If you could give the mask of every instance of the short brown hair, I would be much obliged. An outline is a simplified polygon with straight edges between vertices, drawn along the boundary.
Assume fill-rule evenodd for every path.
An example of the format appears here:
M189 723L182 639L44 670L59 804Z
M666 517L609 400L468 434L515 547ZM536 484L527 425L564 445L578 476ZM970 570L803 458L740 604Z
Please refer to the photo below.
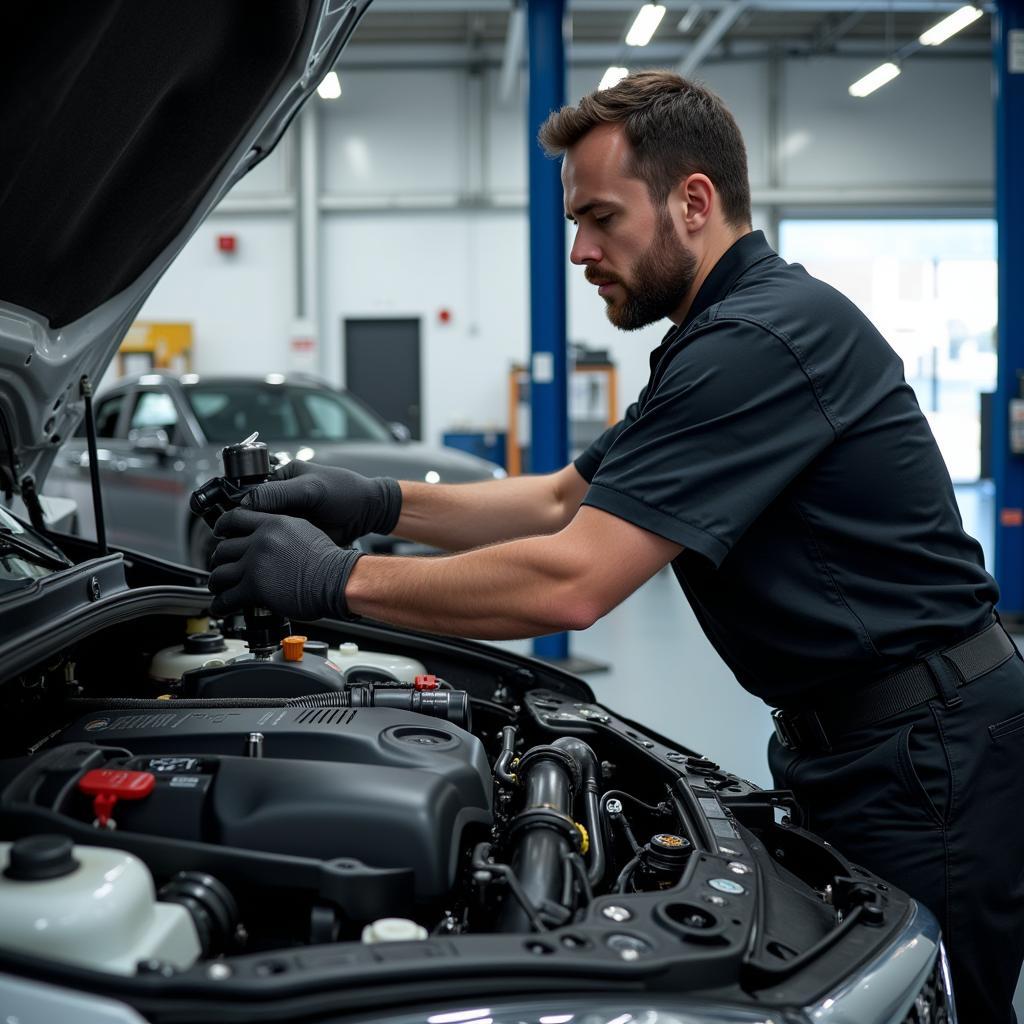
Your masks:
M613 87L585 95L576 107L566 106L550 115L538 133L539 142L549 156L561 155L599 124L622 123L632 150L630 173L646 183L653 201L663 204L674 187L690 173L704 173L710 178L719 194L725 219L733 225L749 225L752 216L745 146L737 124L720 98L709 90L670 71L654 70L631 74Z

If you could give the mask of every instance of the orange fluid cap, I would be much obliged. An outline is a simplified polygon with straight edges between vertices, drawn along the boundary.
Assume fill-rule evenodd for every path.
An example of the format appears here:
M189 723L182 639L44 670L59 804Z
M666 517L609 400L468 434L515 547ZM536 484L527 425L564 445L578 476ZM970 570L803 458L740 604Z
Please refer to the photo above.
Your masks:
M293 635L284 638L281 642L285 661L301 661L303 657L304 647L307 637L298 635Z

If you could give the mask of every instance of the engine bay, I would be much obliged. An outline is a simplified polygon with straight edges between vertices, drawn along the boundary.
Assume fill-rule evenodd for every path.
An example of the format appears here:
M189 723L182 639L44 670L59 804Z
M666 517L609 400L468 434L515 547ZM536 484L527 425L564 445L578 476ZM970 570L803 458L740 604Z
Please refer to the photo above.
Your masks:
M78 632L51 631L65 641L0 684L0 962L48 979L65 976L120 994L163 1020L175 992L229 991L258 1016L246 998L343 976L365 993L411 972L423 986L482 977L572 978L575 987L604 988L630 978L647 985L791 995L803 984L810 997L853 937L859 955L905 921L910 902L801 828L800 812L787 793L762 791L705 758L601 706L579 678L483 644L425 636L366 622L293 624L271 643L240 616L219 622L203 615L204 591L156 580L153 567L139 561L127 566L134 585L110 589L110 601L134 609L104 614L102 599L66 616Z

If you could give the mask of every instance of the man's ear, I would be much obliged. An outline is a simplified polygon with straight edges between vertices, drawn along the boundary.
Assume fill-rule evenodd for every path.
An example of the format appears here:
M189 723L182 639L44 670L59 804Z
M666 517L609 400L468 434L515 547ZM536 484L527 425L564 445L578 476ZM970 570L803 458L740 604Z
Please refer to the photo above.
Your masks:
M702 230L717 202L717 195L714 185L708 177L701 173L694 173L682 180L676 188L674 195L679 207L680 220L689 232L696 232Z

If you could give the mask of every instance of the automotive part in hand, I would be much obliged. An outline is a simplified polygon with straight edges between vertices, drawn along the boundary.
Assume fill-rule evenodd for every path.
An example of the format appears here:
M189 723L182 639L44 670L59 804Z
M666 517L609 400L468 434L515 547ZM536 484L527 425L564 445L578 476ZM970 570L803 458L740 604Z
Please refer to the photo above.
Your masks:
M248 492L243 501L244 505L257 511L286 515L306 519L326 533L339 544L347 545L369 533L390 534L398 522L403 496L398 481L388 477L369 478L346 469L292 460L279 469L268 482L260 484Z
M224 447L221 452L225 472L223 476L212 478L192 493L189 505L193 513L202 518L212 530L223 513L240 505L243 499L250 490L269 479L270 473L270 461L267 446L257 440L259 433L254 433L241 442Z
M258 440L257 432L237 444L227 446L220 451L225 470L224 476L211 479L193 492L190 499L191 512L203 519L207 526L214 530L222 515L229 510L236 508L250 490L268 479L270 472L270 461L267 446ZM255 657L269 657L279 641L289 630L288 622L277 612L259 605L245 605L246 639Z
M213 568L209 581L210 590L216 595L211 607L213 614L222 615L248 608L266 609L279 616L309 620L326 617L345 618L349 615L344 593L348 579L361 553L350 548L340 548L323 532L305 520L237 508L219 518L215 533L219 540L213 556Z

